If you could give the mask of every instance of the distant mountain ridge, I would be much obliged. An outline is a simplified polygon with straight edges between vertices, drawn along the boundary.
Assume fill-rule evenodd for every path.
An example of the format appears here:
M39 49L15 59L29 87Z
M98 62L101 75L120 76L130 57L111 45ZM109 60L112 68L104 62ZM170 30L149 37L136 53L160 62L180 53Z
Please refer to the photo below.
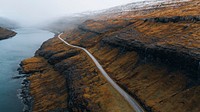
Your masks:
M176 7L182 2L186 2L190 0L145 0L143 1L130 3L123 5L112 7L108 9L106 9L95 11L89 11L81 13L78 13L71 16L65 16L59 19L58 19L51 23L46 26L44 26L45 28L46 29L55 33L59 32L63 32L63 31L72 29L85 21L89 19L93 19L106 18L115 17L113 16L114 14L117 18L121 16L127 12L134 12L138 11L140 12L144 11L147 12L152 9L153 10L157 8L172 7Z

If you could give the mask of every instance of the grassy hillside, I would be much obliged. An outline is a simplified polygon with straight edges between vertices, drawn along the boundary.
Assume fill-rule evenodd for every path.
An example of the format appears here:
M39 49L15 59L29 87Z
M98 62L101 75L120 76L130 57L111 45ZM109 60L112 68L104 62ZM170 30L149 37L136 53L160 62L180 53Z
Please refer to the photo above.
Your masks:
M146 7L141 9L121 12L117 12L99 15L94 19L87 20L73 29L65 31L61 37L72 44L84 47L90 51L98 60L111 77L125 90L141 104L147 111L164 112L196 112L200 111L200 95L200 64L199 66L200 58L200 32L199 28L200 22L199 14L200 2L197 0L190 0L192 1L173 3L169 2L156 4L150 8ZM92 61L84 52L65 45L56 37L45 42L36 53L35 57L22 61L22 68L24 72L33 74L28 79L30 82L30 93L34 98L33 111L65 110L72 111L93 111L97 112L106 111L117 111L122 112L127 111L133 111L123 99L108 83L97 69ZM53 98L55 100L49 100ZM62 87L62 92L60 91Z

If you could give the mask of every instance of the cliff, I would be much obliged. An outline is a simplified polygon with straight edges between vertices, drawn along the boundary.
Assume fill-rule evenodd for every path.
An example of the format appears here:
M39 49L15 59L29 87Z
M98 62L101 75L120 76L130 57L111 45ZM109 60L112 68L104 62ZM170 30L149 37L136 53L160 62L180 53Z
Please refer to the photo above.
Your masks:
M32 58L24 60L21 64L23 69L22 73L26 73L33 74L26 79L31 82L30 85L30 93L22 93L23 100L29 107L34 100L34 105L30 108L26 108L27 111L32 110L36 112L41 111L45 112L50 111L62 111L66 110L71 111L93 111L97 112L108 111L122 111L131 112L132 110L125 100L121 97L104 78L92 62L91 60L84 52L67 46L56 37L51 39L44 43L40 49L36 52L36 56ZM28 96L31 95L33 99Z
M12 37L16 35L17 34L13 31L3 28L0 27L0 40L6 39Z
M188 2L181 2L174 6L168 4L164 7L149 9L144 9L127 12L118 16L110 14L109 18L103 15L99 16L95 19L91 19L84 22L74 29L65 31L61 37L71 44L81 46L86 48L95 56L111 78L141 104L146 111L165 112L169 112L173 111L180 112L196 112L200 111L199 97L200 91L200 54L200 40L199 42L200 33L199 26L200 28L199 14L200 2L197 0L192 0ZM106 111L114 111L124 112L133 111L127 103L105 79L91 60L83 51L68 46L62 42L56 37L44 42L33 58L24 60L21 64L22 68L21 72L30 74L27 79L30 84L25 84L26 88L29 85L30 91L24 95L24 100L28 106L28 110L39 111L93 111L97 112Z

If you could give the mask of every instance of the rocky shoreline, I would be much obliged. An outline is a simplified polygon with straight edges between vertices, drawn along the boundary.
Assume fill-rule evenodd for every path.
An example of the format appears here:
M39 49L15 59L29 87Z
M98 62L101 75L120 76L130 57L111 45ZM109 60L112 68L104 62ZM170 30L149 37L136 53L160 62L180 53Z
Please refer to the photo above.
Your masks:
M22 72L31 74L25 81L26 85L22 88L24 89L22 93L24 98L25 103L27 104L28 108L24 108L28 111L32 110L35 111L48 111L57 112L57 110L68 111L98 111L96 112L105 111L113 111L118 110L123 111L132 112L132 109L123 98L124 97L120 96L104 78L99 72L88 56L82 52L78 50L74 49L68 47L55 37L55 38L46 41L36 53L35 57L22 61L21 68L22 66ZM50 46L56 46L59 48L54 48ZM34 99L34 106L31 105ZM51 99L53 96L56 99ZM50 48L52 50L46 50ZM28 85L30 89L27 89ZM27 90L31 90L28 93ZM46 77L45 79L41 77ZM41 86L40 84L45 84ZM48 84L46 87L44 85ZM49 102L49 97L51 100ZM29 86L29 82L31 82ZM31 95L32 97L28 96Z
M13 79L22 79L21 86L21 87L18 92L18 98L21 99L21 100L24 105L23 112L32 112L32 108L33 104L34 101L32 96L30 94L30 80L28 80L28 77L32 74L25 74L22 68L22 67L19 67L17 70L19 74L19 75L13 77ZM21 64L19 65L21 66Z
M23 112L32 112L32 107L34 102L33 98L30 94L30 81L26 78L24 79L23 80L21 84L22 84L21 90L19 94L19 96L21 99L24 105L24 107Z

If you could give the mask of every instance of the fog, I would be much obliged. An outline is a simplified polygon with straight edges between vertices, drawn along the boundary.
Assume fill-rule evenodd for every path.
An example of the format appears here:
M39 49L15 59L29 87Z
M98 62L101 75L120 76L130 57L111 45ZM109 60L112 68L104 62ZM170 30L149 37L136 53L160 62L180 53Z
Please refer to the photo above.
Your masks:
M88 11L92 11L104 9L119 5L137 1L143 1L141 0L0 0L0 17L9 18L7 19L13 20L19 23L20 25L25 26L32 26L37 24L44 23L43 24L48 21L59 18L59 17L73 15L73 13L79 13Z

